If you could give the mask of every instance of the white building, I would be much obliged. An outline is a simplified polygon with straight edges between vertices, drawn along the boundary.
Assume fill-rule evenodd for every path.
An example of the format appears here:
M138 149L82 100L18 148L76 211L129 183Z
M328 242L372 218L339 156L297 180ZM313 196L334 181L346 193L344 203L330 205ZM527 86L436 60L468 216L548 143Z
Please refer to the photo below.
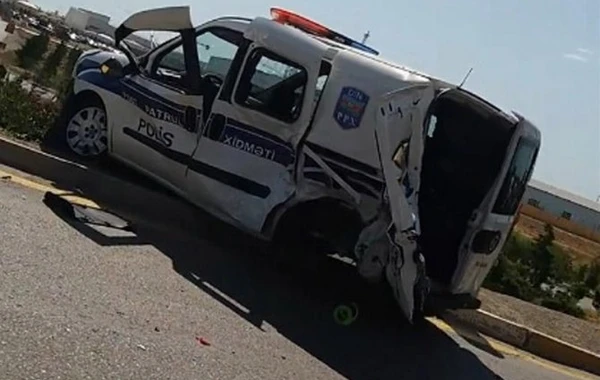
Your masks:
M15 1L11 2L15 5L17 9L32 12L36 12L40 11L40 7L28 1L24 0L17 0L19 1Z
M65 17L65 21L66 25L81 32L86 31L93 31L99 33L103 33L112 36L115 28L109 25L110 17L105 15L101 14L81 8L77 8L71 7Z
M523 199L523 203L530 205L556 217L567 220L587 228L595 232L600 232L600 203L595 202L577 195L544 183L532 179L527 188Z

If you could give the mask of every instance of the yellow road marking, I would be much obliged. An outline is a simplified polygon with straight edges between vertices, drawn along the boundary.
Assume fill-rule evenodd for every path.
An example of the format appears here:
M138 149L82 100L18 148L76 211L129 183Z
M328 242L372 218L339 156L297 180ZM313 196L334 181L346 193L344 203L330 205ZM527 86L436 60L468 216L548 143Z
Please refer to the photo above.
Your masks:
M0 170L0 178L7 181L41 192L49 192L59 196L71 203L86 207L100 209L101 207L96 203L91 200L75 195L71 192L46 185L27 179L11 173Z
M598 378L587 374L577 370L564 367L534 356L527 352L523 351L504 343L488 337L483 338L465 329L460 329L452 327L442 320L437 318L428 318L428 321L444 332L449 333L453 332L466 338L488 345L497 352L507 355L517 357L521 359L529 361L550 370L570 377L571 378L583 380L597 380Z

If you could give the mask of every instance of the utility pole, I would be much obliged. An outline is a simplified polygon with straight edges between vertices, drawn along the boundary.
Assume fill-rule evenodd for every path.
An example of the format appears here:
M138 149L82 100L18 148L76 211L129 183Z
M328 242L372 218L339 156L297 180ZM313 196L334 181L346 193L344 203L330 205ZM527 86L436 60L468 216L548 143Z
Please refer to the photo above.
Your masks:
M367 39L370 37L370 31L367 31L363 36L362 42L361 42L363 45L366 44Z

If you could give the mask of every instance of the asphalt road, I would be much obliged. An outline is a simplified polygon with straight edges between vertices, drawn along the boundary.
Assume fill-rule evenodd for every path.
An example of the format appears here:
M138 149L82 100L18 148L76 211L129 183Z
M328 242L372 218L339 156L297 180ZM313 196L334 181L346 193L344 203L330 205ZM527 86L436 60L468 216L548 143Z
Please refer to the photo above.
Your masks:
M353 269L335 260L325 259L314 263L310 270L304 265L290 265L256 252L235 235L216 231L210 222L199 227L194 235L148 221L134 220L135 233L91 226L75 221L42 201L43 193L5 180L0 182L0 379L334 379L580 379L593 377L510 350L498 350L478 344L479 348L456 334L431 323L416 328L400 323L395 308L374 296L353 277ZM331 312L338 303L356 300L360 307L359 319L349 327L337 326Z

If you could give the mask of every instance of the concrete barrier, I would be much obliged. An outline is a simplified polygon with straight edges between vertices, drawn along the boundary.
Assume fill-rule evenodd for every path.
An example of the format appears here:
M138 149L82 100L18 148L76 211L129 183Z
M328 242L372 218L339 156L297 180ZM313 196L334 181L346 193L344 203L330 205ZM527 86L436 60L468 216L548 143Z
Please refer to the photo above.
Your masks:
M192 206L181 198L147 188L110 175L100 170L84 166L41 151L21 143L0 136L0 163L53 182L56 187L76 193L95 202L102 207L113 209L118 206L118 210L123 216L131 215L159 220L163 223L184 227L199 226L206 222L197 208Z
M593 374L600 375L600 355L596 354L592 352L575 346L550 336L534 330L529 330L527 340L522 348L539 356L562 364L584 370Z
M443 317L451 324L456 322L471 325L485 335L512 345L545 359L571 367L600 375L600 355L581 348L527 327L502 318L482 310L465 310L461 311L448 311Z
M478 331L488 336L493 337L516 347L523 347L528 337L528 329L524 326L514 323L484 311L479 310L475 311L471 310L455 310L447 313L444 317L450 321L455 321L477 327Z

